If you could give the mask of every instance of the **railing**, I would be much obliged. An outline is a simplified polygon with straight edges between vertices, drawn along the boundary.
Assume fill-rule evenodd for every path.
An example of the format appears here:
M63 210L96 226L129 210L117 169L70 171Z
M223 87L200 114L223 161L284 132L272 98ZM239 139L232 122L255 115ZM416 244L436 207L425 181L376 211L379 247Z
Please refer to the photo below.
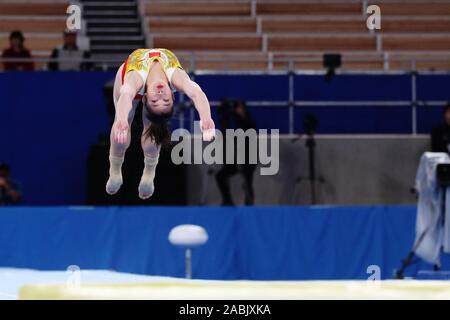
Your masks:
M412 130L412 134L417 134L417 107L422 104L428 106L444 106L448 101L417 101L417 74L450 74L450 72L442 71L418 71L416 67L418 62L433 61L444 61L441 59L429 58L391 58L391 61L402 62L409 65L409 69L395 71L391 70L352 70L338 69L335 74L398 74L411 75L411 99L400 101L358 101L354 100L350 101L301 101L295 100L294 95L295 90L294 83L294 76L303 74L318 75L325 75L327 70L303 70L294 68L296 63L309 62L320 62L323 60L316 58L303 58L299 59L285 58L276 59L277 62L286 62L287 68L276 70L240 70L234 71L226 68L221 70L196 70L195 66L199 63L194 53L189 60L184 59L180 59L184 66L188 65L191 77L195 78L196 75L215 74L236 74L285 75L289 76L289 89L288 100L284 101L246 101L249 107L259 106L288 108L289 112L289 133L294 134L294 108L299 107L342 106L372 106L376 107L391 106L411 106ZM74 62L74 59L60 58L0 58L0 64L7 62L32 62L36 63L63 62ZM122 59L112 58L110 59L80 59L75 61L81 63L92 63L100 67L104 70L113 65L119 66L123 61ZM208 58L200 60L203 62L223 62L224 58ZM362 58L349 60L353 61L373 62L375 59ZM191 107L189 115L192 125L194 121L194 109ZM248 58L229 60L230 63L242 61L243 62L249 62ZM180 94L180 103L186 103L187 99L184 96L184 94ZM184 115L180 115L180 127L184 127ZM220 105L220 101L210 101L211 106L216 106ZM257 61L261 57L256 57L252 62Z
M276 57L270 52L265 55L257 55L251 56L250 52L241 56L227 56L227 52L220 52L220 57L213 57L214 53L208 53L212 56L204 56L204 53L188 52L181 52L179 58L182 65L188 70L198 70L197 66L202 63L207 63L214 62L223 63L223 67L214 71L229 71L232 64L241 63L245 64L252 63L266 63L266 69L258 69L261 71L273 71L275 70L288 71L309 70L301 67L301 63L323 63L322 57L302 57L297 55L293 57ZM429 55L425 57L417 56L407 57L403 56L397 57L393 57L388 53L382 54L378 57L364 57L362 53L357 53L362 56L343 56L343 65L338 69L342 70L362 72L373 71L417 71L419 63L431 62L438 63L450 63L450 52L446 52L422 53L418 52L417 55ZM127 54L120 58L120 55L115 54L114 57L99 57L87 59L80 59L75 61L82 63L91 63L103 70L107 70L112 66L117 66L125 61ZM66 58L35 57L29 58L6 58L0 57L0 64L11 62L29 62L46 64L52 62L74 62L74 59ZM380 63L384 66L379 69L371 69L345 67L347 63L350 67L352 63ZM401 68L393 69L389 66L393 63L401 64ZM253 71L258 68L240 69L240 71ZM313 52L306 55L322 54ZM433 71L431 66L429 71ZM273 66L277 63L278 67ZM45 66L42 70L46 70ZM427 68L420 68L423 70Z

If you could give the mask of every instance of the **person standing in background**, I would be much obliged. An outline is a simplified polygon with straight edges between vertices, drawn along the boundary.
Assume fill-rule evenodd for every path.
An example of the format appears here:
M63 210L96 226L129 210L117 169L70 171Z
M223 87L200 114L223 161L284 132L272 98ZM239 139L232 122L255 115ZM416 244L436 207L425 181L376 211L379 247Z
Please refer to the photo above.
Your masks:
M0 164L0 206L16 204L20 201L20 193L18 190L17 186L10 178L10 167L6 164Z
M431 152L442 152L449 153L450 135L450 102L444 107L443 114L444 118L444 122L439 125L435 126L432 130L431 137Z
M4 50L2 54L2 58L13 58L24 59L32 57L30 51L24 47L25 39L21 31L15 30L17 31L12 31L9 37L10 47ZM29 61L12 61L8 62L4 62L3 65L4 71L34 71L34 66L33 62Z
M249 142L246 138L245 145L245 164L237 164L237 160L232 164L224 164L220 170L216 173L216 179L222 198L222 206L234 206L231 195L229 181L232 176L239 173L243 175L244 181L243 187L245 195L244 205L254 205L253 175L257 165L249 163ZM226 144L226 129L231 128L231 119L234 123L235 129L241 129L245 131L249 129L256 129L256 125L247 108L245 101L239 100L231 102L226 100L222 102L221 109L221 128L224 138L224 147ZM226 148L224 148L224 156L225 154Z

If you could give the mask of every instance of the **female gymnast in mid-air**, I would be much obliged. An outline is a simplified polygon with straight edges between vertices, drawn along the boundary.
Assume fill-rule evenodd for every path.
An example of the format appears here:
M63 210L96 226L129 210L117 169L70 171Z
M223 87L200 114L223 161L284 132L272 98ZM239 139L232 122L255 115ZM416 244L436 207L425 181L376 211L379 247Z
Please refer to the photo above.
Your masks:
M110 163L109 178L106 185L106 192L112 195L118 192L123 182L121 170L125 153L130 144L131 137L130 130L137 105L141 100L143 104L142 120L144 128L141 138L141 145L144 152L144 161L145 165L139 186L139 197L146 200L154 193L154 183L155 169L158 161L161 145L170 141L170 132L167 124L173 113L173 105L174 101L173 90L185 93L193 102L200 116L200 127L204 141L209 141L214 138L215 126L211 116L210 107L207 97L198 84L191 80L187 74L182 68L176 56L170 51L166 49L137 49L129 55L127 59L117 71L114 86L113 95L116 113L110 136L111 144L109 158Z

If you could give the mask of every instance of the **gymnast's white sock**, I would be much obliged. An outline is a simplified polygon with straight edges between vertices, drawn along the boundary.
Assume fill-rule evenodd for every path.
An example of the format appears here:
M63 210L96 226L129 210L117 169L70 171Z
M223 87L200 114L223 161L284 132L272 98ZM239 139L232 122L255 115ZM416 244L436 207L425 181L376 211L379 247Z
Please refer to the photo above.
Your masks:
M139 186L139 197L144 200L150 198L154 191L154 182L153 182L155 175L155 171L159 158L159 154L155 157L151 157L145 156L144 161L145 165L142 177L141 178Z
M106 192L111 195L115 194L120 188L123 182L121 169L124 159L124 157L119 157L110 155L109 157L110 165L109 175L110 175L106 185Z

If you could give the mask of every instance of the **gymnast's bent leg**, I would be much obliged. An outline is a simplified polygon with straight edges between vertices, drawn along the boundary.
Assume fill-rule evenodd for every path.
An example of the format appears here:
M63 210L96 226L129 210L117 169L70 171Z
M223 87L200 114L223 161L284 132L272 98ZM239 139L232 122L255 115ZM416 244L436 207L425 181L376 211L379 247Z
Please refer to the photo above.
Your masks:
M145 165L139 186L139 197L142 199L146 199L150 198L153 194L154 190L154 182L155 172L159 157L160 147L154 143L151 137L146 137L145 134L152 123L146 117L147 110L144 106L142 114L142 118L144 129L141 138L141 144L144 154L144 163Z

